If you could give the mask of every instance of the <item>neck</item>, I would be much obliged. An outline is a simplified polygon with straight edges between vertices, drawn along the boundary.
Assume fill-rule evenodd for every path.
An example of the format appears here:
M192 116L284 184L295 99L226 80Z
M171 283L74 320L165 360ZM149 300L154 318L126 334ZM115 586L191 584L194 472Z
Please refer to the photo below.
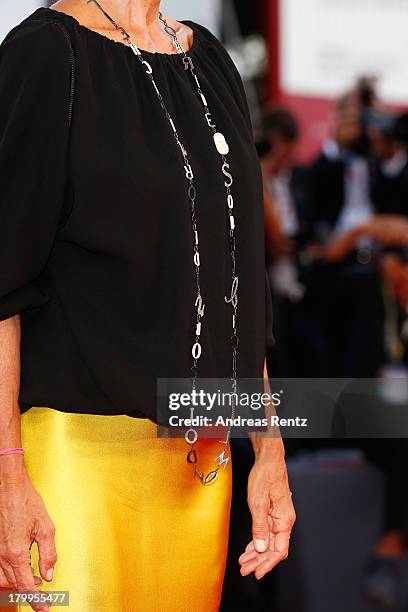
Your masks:
M160 4L161 0L100 0L100 4L105 11L117 22L126 28L127 27L135 30L142 29L148 29L157 24L157 17L160 10ZM95 0L87 0L89 4L93 4Z

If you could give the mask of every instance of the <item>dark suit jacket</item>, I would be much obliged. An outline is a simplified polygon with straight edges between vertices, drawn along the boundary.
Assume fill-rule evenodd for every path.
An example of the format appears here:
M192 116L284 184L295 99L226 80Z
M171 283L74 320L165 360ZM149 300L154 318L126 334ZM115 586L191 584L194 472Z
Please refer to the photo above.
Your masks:
M387 176L378 164L374 169L372 179L372 198L376 212L383 213L401 215L408 217L408 162L401 172L397 175L393 177Z

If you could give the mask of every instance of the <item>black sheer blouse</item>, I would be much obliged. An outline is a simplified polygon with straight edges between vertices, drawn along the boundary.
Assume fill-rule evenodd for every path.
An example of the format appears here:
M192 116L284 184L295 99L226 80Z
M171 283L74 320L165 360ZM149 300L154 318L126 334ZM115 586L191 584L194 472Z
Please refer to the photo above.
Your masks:
M0 320L20 313L22 322L22 362L20 404L22 412L31 406L47 406L70 413L123 414L155 420L156 377L189 377L194 326L194 281L191 222L183 164L170 127L137 58L128 47L81 26L73 17L41 7L8 34L0 49ZM194 43L190 52L217 125L229 142L237 227L237 271L240 279L238 376L259 377L263 374L266 332L264 239L262 182L243 86L235 66L219 41L205 27L186 21L194 31ZM201 242L202 288L206 308L203 326L200 377L229 377L231 373L231 309L223 298L230 293L230 270L224 188L219 157L203 114L202 104L179 55L145 53L195 169Z

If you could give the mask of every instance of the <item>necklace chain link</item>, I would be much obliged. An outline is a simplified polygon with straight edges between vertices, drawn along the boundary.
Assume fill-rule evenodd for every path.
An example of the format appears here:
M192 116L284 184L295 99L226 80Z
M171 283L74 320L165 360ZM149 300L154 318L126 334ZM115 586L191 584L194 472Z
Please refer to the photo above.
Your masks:
M176 30L169 25L160 11L158 17L164 26L164 31L173 38L174 47L181 56L185 71L190 73L204 108L204 116L213 136L216 149L219 153L222 161L221 170L223 174L229 223L228 236L231 264L231 294L225 297L225 303L231 305L232 313L231 338L232 362L232 375L231 420L235 417L237 385L237 360L239 340L237 324L238 320L238 291L239 281L236 271L236 224L234 214L234 198L231 188L234 181L228 161L229 148L223 135L218 131L206 98L200 84L192 59L184 50L178 39ZM175 124L154 78L152 66L143 56L142 52L132 41L127 31L113 20L97 0L86 0L90 2L94 2L116 29L120 31L125 41L139 60L154 89L165 116L171 127L177 145L181 152L187 184L187 194L190 206L193 244L193 259L195 270L196 287L194 343L192 347L192 390L196 390L196 380L199 374L199 361L202 353L201 338L205 306L201 285L201 267L199 231L196 201L197 197L194 172L186 149L179 135ZM198 470L196 444L198 440L198 431L192 427L185 432L185 440L189 448L187 455L187 462L194 465L194 473L203 485L211 484L216 480L222 466L226 467L230 459L226 454L229 443L232 425L230 425L224 440L220 441L222 452L215 459L216 467L206 474ZM190 418L194 417L194 405L190 410Z

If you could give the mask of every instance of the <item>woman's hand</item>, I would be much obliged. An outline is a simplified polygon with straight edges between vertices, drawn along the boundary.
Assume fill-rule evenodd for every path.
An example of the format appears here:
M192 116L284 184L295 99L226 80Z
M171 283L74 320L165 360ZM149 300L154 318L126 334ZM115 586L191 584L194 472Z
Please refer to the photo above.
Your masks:
M253 439L255 454L255 463L249 477L248 486L248 502L252 517L253 525L252 533L253 538L239 559L243 576L253 573L258 580L262 577L288 556L290 535L296 518L289 486L284 454L283 441L279 438L258 438Z
M33 575L31 564L31 554L30 549L33 542L37 542L39 553L39 566L41 577L47 581L52 580L53 569L57 559L55 544L55 528L45 508L42 498L34 488L24 468L11 471L12 477L2 475L4 465L0 465L0 588L18 592L29 591L39 592L38 587L41 583L41 578ZM49 612L49 606L33 602L31 606L33 610L40 612ZM0 460L3 464L7 461L17 461L22 458L15 456L2 456Z

